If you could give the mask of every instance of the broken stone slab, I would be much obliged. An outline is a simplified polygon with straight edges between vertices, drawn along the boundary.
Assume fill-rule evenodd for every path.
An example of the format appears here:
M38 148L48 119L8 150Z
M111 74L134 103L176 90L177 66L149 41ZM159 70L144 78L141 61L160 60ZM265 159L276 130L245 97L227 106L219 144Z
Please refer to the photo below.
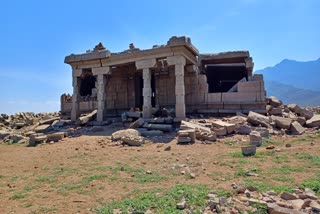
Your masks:
M192 143L195 143L196 137L195 130L193 129L187 129L185 130L179 130L178 134L179 136L184 133L186 133L188 137L190 137Z
M303 214L304 212L298 210L292 209L281 207L275 203L267 203L268 211L269 214Z
M144 137L140 136L132 135L128 134L128 135L121 137L121 140L125 143L131 146L141 146L144 142Z
M123 136L128 136L126 135L133 136L131 135L136 136L140 136L141 134L140 132L134 129L127 129L125 130L120 130L113 133L112 132L111 139L111 140L116 141L116 140L120 140Z
M147 129L140 131L141 135L141 136L148 137L155 136L159 136L163 135L163 131L159 130L148 130Z
M306 122L306 119L303 117L297 117L296 121L298 122L303 126L305 126Z
M178 136L177 141L178 144L188 143L192 143L191 138L187 136Z
M11 134L10 136L9 134L9 139L15 143L17 143L21 140L25 138L24 136L17 134Z
M223 136L227 135L227 131L226 127L221 127L219 128L213 128L214 133L215 132L217 136Z
M48 143L50 141L52 141L56 142L61 140L65 137L65 133L63 132L57 132L53 133L47 135L47 139Z
M293 200L298 199L296 198L298 197L293 194L287 192L283 192L280 194L280 198L284 199L285 200Z
M62 127L66 124L65 123L64 121L55 120L52 124L53 127L58 128Z
M228 134L230 134L234 132L236 128L235 124L228 123L221 120L217 120L217 121L212 122L212 125L215 127L221 128L224 127L226 128Z
M250 111L248 115L247 120L248 122L254 125L260 125L267 128L271 127L270 125L270 121L268 117L265 116L258 113L256 113L252 111Z
M252 130L252 127L246 124L241 124L243 125L239 125L236 129L236 131L235 129L236 133L244 135L249 135Z
M142 113L137 111L133 112L126 112L126 116L132 118L138 118L142 117Z
M299 113L299 115L306 118L306 120L307 120L311 119L314 115L314 113L310 110L305 109L301 109Z
M88 125L95 126L101 126L110 125L112 122L112 120L100 121L92 120L94 121L90 121L86 124Z
M31 135L29 138L29 146L36 146L38 144L43 143L47 141L47 135L45 135L42 133L38 133Z
M285 129L290 130L291 124L293 121L292 119L280 117L278 116L271 116L272 119L275 123L278 128L283 129L281 128Z
M278 98L274 96L270 96L267 100L269 104L273 107L277 107L282 105L282 101L278 99Z
M51 125L54 121L59 120L60 120L60 117L54 117L49 119L43 120L42 120L38 123L40 123L40 125L46 124L50 124Z
M305 128L303 127L302 126L299 122L295 121L293 122L292 122L290 130L292 134L299 135L303 134L305 132Z
M297 210L303 209L305 208L308 202L303 201L305 200L299 199L294 199L296 200L292 200L290 201L294 209L299 209Z
M312 118L306 121L306 126L311 128L314 127L320 127L320 115L314 115Z
M146 121L142 118L138 118L137 120L133 122L130 126L131 129L132 127L132 129L141 127L145 122Z
M259 132L255 131L252 131L249 136L250 136L250 145L254 145L254 146L258 147L262 145L262 138Z
M241 147L242 154L245 156L251 156L256 154L256 147L255 145L251 145L249 146Z
M172 125L170 124L149 124L145 123L143 126L143 127L148 129L149 130L160 130L166 132L170 132L172 129Z
M300 114L301 109L300 106L299 106L296 104L289 104L286 106L290 109L289 110L297 114Z
M23 127L26 126L26 123L22 122L17 122L16 124L15 122L15 126L18 130L19 129Z
M52 131L52 126L49 125L49 124L46 124L42 125L35 127L34 131L38 133L46 133L50 131L51 129Z
M316 213L320 213L320 204L315 201L311 201L310 203L310 207L311 207L313 212Z
M280 107L273 108L273 107L268 111L269 115L282 115L282 108Z
M259 132L261 136L261 137L266 138L269 136L269 129L262 127L256 127L252 130Z
M210 128L209 128L193 123L182 120L181 123L180 129L198 129L202 131L208 132L209 133L211 132Z
M2 130L0 130L0 140L5 138L6 137L10 135L10 132Z
M84 125L85 124L94 118L94 117L97 113L97 110L95 110L90 113L86 115L79 118L76 122L76 124L80 125Z

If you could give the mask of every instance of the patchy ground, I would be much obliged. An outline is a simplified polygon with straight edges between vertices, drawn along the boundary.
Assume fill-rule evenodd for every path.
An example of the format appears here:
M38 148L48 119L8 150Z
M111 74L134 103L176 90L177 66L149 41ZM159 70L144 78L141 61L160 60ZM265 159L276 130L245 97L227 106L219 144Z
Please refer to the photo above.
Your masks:
M196 184L205 184L209 189L232 193L231 183L248 184L258 187L261 192L271 189L277 191L289 190L309 179L315 179L319 176L320 160L320 134L305 134L301 136L273 137L266 140L255 156L249 157L242 156L240 147L248 144L249 136L236 135L224 138L220 138L217 142L210 144L177 145L175 139L168 143L148 143L141 147L120 146L113 143L101 132L94 136L83 136L75 138L66 138L58 143L40 145L36 147L29 147L17 144L9 145L0 143L0 213L90 213L107 204L127 198L139 197L146 192L162 193L181 184L187 184L191 187ZM275 145L275 150L267 150L266 147L271 144ZM247 176L248 171L259 176ZM195 179L189 174L195 174ZM157 207L152 208L157 212ZM109 212L106 208L103 212Z

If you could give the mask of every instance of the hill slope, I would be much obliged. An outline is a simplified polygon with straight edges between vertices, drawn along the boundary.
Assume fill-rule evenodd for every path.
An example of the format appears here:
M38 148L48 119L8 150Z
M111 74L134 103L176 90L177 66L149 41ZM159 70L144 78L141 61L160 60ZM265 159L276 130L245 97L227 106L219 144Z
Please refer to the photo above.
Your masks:
M263 74L265 80L270 81L275 81L284 84L292 86L298 88L311 90L320 92L320 58L314 61L302 62L291 60L286 59L282 61L278 64L273 67L267 67L267 68L255 71L255 73Z
M302 106L316 106L320 105L320 57L318 60L306 62L302 62L291 60L286 59L282 61L278 64L273 67L267 67L267 68L255 71L255 73L262 74L264 75L265 85L267 91L267 95L269 96L273 95L281 99L286 103L296 103Z
M316 91L308 90L306 89L296 88L292 86L273 81L265 81L265 84L268 96L275 96L282 100L285 104L295 103L301 106L320 106L320 92Z

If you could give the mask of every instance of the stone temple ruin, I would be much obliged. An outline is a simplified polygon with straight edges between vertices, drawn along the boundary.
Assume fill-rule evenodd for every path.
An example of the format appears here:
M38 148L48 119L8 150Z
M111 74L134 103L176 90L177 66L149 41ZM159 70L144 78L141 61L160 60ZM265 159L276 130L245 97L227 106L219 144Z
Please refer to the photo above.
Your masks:
M166 45L154 45L151 49L141 50L130 44L129 49L119 53L112 53L100 43L93 49L81 54L71 54L65 58L65 62L72 67L73 87L73 96L65 94L61 96L61 113L66 114L71 114L71 118L74 122L81 114L97 110L97 121L104 121L107 117L118 116L132 107L142 109L143 118L151 118L155 109L174 109L176 121L186 118L187 113L209 113L230 114L238 112L247 113L251 111L266 113L266 94L262 75L253 75L253 62L248 51L237 51L209 54L201 54L192 44L190 38L172 36Z

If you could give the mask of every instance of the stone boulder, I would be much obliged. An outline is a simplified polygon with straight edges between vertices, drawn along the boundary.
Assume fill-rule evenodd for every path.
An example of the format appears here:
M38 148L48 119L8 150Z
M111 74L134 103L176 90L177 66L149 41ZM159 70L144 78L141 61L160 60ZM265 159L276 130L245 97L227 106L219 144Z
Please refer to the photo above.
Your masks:
M312 118L306 121L306 126L311 128L314 127L320 127L320 115L314 115Z
M296 104L288 104L287 106L290 110L291 111L297 114L300 114L301 108Z
M115 140L113 141L119 140L123 137L128 136L139 136L141 135L140 132L134 129L127 129L125 130L120 130L113 133L112 132L111 139L111 140Z
M307 120L311 119L314 115L314 113L310 110L305 109L301 109L299 113L299 115L306 118L306 120Z
M278 99L278 98L274 96L270 96L268 99L268 103L273 107L275 108L281 106L282 105L282 101Z
M268 117L265 116L258 113L257 113L250 111L247 118L247 122L248 122L254 125L260 125L264 127L268 127L267 128L271 127L270 125L270 121Z
M241 124L243 125L239 125L236 129L236 131L235 129L236 133L244 135L246 135L250 134L251 130L252 132L252 127L246 124Z
M123 143L125 143L131 146L141 146L144 142L144 137L140 136L133 135L129 134L126 135L122 137L121 136L121 141L122 139Z
M288 118L285 118L277 116L271 116L272 119L275 123L278 128L283 129L281 128L289 130L291 126L291 124L293 120Z

